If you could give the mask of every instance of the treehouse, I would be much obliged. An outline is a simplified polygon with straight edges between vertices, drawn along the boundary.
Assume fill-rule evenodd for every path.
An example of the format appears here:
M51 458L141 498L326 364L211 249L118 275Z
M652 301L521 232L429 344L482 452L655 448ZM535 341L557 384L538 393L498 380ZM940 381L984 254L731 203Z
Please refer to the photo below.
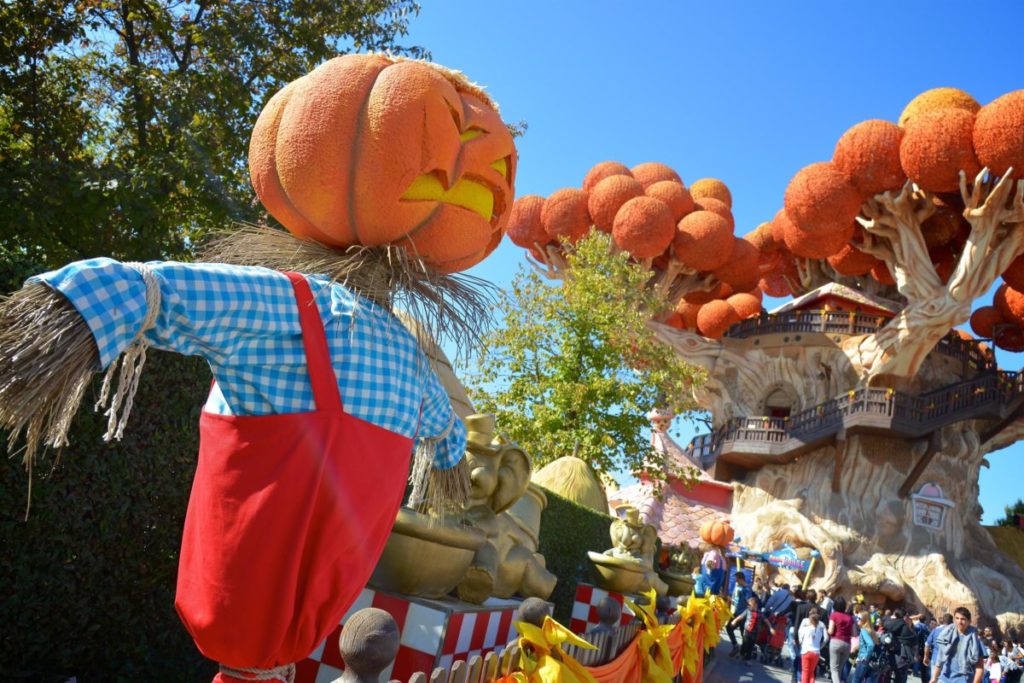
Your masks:
M675 308L650 320L649 328L681 357L707 371L707 381L693 396L712 416L712 432L695 438L686 452L714 480L733 485L730 521L747 547L763 553L787 543L816 549L822 556L813 586L937 613L961 605L1005 628L1024 622L1024 569L999 551L979 522L978 475L987 455L1024 436L1024 383L1019 373L1000 370L986 341L1008 353L1024 353L1024 91L1010 92L985 105L955 88L937 88L915 97L895 121L871 120L856 124L838 138L831 160L808 164L790 178L779 212L741 238L735 235L731 191L719 180L701 179L686 187L678 173L662 164L599 163L585 176L582 190L566 190L513 207L507 233L550 278L568 277L566 253L593 228L610 234L614 247L651 272L647 285ZM793 299L769 314L761 310L764 295ZM990 307L971 309L1002 278ZM956 329L968 322L978 338ZM666 216L675 222L675 231L665 230Z

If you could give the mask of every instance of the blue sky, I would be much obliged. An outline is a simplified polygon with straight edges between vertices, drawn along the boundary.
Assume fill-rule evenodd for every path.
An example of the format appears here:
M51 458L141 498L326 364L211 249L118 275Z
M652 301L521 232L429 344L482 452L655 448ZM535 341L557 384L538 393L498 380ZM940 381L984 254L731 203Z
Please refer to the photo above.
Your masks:
M548 194L562 187L578 187L588 168L609 158L629 164L658 160L674 167L688 184L702 176L724 179L733 193L737 234L744 234L775 214L792 173L809 163L830 159L835 142L849 126L869 118L895 119L912 96L931 87L954 86L968 91L983 104L1004 93L1024 87L1024 50L1021 46L1024 6L1022 2L704 2L569 2L524 0L500 3L424 0L421 14L412 21L407 42L428 46L437 62L463 70L496 98L507 121L526 120L530 129L519 142L518 194ZM1019 476L1024 443L990 455L991 469L981 471L981 500L986 524L1000 516L1004 505L1024 496ZM507 241L472 273L506 286L523 261L522 251ZM1020 369L1022 356L1003 353L999 361L1005 369Z

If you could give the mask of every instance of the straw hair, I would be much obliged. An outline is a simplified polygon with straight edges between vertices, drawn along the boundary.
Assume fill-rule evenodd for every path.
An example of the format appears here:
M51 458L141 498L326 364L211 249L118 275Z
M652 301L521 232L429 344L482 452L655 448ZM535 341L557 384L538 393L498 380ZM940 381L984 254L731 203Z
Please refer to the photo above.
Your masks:
M407 249L393 245L373 247L353 246L346 248L332 248L314 241L302 240L282 230L250 224L241 224L234 230L216 235L201 253L201 261L248 266L261 266L277 270L321 275L386 308L403 308L423 326L421 330L412 330L424 352L429 350L424 344L429 338L440 345L447 341L456 347L456 363L467 360L480 346L482 338L493 322L492 314L497 298L497 289L490 282L463 274L444 274L437 272Z

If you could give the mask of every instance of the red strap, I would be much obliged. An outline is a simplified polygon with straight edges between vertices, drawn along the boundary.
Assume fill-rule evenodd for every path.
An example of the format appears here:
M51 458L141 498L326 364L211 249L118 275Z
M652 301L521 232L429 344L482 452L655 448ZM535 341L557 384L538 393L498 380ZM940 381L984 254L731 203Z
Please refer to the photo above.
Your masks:
M330 353L319 311L307 281L302 275L294 272L284 272L293 285L299 312L303 340L314 398L318 410L344 410L330 358Z

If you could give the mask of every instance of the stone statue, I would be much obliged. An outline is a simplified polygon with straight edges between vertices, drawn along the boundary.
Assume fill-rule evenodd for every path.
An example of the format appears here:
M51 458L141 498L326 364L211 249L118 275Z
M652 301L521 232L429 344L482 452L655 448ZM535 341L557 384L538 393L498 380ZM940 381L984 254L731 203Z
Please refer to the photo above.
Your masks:
M538 534L540 513L547 501L539 489L525 496L529 489L532 466L529 456L519 447L495 435L495 419L493 415L476 414L465 417L468 432L466 457L471 471L471 492L465 515L466 521L486 535L487 539L477 552L470 567L456 589L459 597L467 602L481 603L490 596L505 598L518 594L527 597L548 598L558 578L546 569L544 557L537 552ZM516 506L515 516L508 510L522 498L526 502Z
M654 555L657 541L657 532L653 526L645 523L639 518L639 510L632 506L622 506L617 511L623 514L612 523L610 533L613 547L605 552L607 554L619 557L631 557L639 560L646 565L653 566Z

